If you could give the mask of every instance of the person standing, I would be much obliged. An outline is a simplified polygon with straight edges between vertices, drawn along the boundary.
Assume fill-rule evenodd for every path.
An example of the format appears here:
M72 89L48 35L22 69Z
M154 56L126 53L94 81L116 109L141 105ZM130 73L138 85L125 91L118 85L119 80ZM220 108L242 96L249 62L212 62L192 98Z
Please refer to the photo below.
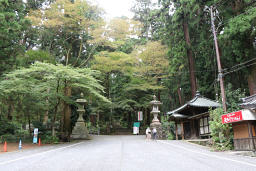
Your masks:
M148 141L151 137L151 131L149 127L146 129L146 139L148 139Z
M153 133L153 139L156 140L157 136L157 131L155 127L154 127L152 131Z

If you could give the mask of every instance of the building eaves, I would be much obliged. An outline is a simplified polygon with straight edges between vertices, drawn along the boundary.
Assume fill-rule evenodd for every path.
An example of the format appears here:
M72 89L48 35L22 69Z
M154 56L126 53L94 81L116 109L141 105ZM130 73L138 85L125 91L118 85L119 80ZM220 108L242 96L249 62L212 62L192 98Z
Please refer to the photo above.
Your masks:
M220 106L222 105L217 102L204 97L198 95L198 96L195 97L182 106L172 111L167 112L167 115L171 115L177 113L178 113L186 108L190 106L197 107L207 107L209 108L214 107L212 108L222 107Z

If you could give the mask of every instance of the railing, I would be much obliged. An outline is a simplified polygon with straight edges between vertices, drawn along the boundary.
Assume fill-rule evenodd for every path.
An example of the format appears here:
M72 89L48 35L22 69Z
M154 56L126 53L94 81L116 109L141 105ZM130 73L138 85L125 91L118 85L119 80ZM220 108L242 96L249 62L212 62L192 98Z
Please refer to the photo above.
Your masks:
M240 150L240 151L242 150L247 151L254 150L256 147L256 137L252 137L254 138L246 138L234 139L234 149L236 150Z

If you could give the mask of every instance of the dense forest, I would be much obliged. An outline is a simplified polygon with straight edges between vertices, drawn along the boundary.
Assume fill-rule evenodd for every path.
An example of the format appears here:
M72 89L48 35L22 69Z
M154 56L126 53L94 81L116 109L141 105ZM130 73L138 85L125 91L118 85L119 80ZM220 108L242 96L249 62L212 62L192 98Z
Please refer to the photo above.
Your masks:
M154 95L163 103L161 108L162 114L178 107L195 96L197 90L203 95L211 99L221 99L219 79L223 78L227 96L226 103L229 109L242 96L256 94L256 2L252 0L159 0L157 4L149 0L135 0L134 5L131 10L134 14L133 19L124 16L105 21L103 9L86 0L32 0L22 1L0 0L0 137L11 138L31 135L33 127L38 127L48 141L68 138L78 116L75 100L79 98L82 91L87 101L86 110L84 117L91 129L100 127L103 134L108 127L116 126L129 128L136 119L136 111L143 111L144 115L143 126L147 126L153 117L149 115L151 110L149 103ZM215 25L220 54L222 69L220 74L218 70L212 26L212 20ZM211 20L211 8L214 13Z

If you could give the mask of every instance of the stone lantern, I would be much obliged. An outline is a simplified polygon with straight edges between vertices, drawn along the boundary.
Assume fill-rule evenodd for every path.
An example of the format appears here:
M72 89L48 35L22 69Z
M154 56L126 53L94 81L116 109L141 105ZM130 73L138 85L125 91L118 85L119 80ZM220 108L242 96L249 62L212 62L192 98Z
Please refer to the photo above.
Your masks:
M84 107L87 101L85 100L87 99L83 99L84 96L82 92L81 94L81 99L77 99L76 102L77 104L78 102L78 107L77 111L79 114L79 116L74 128L73 128L71 136L72 139L90 139L87 128L86 129L85 123L83 118L83 114L85 111Z
M155 95L153 96L154 100L149 103L152 105L152 109L151 113L152 113L154 117L151 124L150 123L151 132L153 128L156 128L157 130L157 135L158 139L161 139L162 137L162 127L160 122L158 118L158 114L160 113L159 109L159 105L163 104L161 102L156 100L156 96Z

